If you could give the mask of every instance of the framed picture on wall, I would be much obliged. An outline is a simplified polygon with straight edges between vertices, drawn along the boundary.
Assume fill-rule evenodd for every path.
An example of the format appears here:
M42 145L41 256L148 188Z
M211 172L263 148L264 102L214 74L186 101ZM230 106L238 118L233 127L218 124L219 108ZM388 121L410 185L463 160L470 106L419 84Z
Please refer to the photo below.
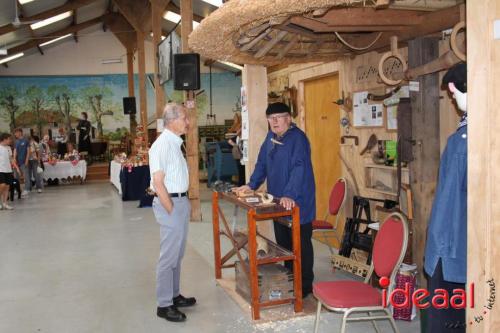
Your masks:
M353 127L384 127L384 106L382 101L376 101L370 100L368 95L371 93L376 94L378 90L374 92L369 91L365 91L355 92L353 95Z

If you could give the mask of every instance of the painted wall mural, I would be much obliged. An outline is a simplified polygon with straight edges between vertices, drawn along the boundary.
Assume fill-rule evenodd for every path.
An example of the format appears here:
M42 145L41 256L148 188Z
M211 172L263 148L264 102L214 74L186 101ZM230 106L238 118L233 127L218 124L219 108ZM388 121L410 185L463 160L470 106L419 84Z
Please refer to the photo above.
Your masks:
M89 119L95 129L96 137L109 136L129 129L129 118L123 114L122 98L128 96L127 75L123 74L111 75L73 76L0 77L0 131L12 131L15 127L30 128L36 133L46 133L49 128L64 127L67 131L71 128L75 128L81 113L85 110L89 115ZM216 115L218 124L223 124L225 119L232 119L236 104L240 93L241 79L232 73L212 73L212 113ZM201 74L201 88L196 98L199 115L199 124L202 125L213 119L206 116L210 113L209 88L209 74ZM155 108L154 90L152 84L152 80L147 80L147 105L149 118L154 118ZM173 90L173 83L170 79L164 86L167 100L181 102L183 97L182 92ZM138 78L135 77L135 88L138 112L139 112L138 87ZM140 121L138 113L136 119Z

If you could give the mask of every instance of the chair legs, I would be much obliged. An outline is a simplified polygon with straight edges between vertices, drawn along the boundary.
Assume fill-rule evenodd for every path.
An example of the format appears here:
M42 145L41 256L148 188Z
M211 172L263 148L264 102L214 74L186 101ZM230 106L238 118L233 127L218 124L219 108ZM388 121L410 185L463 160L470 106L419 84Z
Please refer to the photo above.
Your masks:
M397 327L394 319L392 315L392 314L389 309L385 308L384 311L388 314L389 318L389 320L393 329L395 333L399 333L399 329Z
M317 308L315 320L314 329L314 333L317 333L318 331L319 325L320 313L322 308L322 304L318 299L317 304Z

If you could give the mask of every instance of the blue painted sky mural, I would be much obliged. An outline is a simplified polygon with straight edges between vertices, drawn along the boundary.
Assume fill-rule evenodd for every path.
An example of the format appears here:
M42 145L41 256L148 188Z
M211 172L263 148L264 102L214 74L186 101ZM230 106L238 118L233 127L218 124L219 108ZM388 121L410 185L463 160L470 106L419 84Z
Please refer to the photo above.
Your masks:
M102 124L104 133L114 131L118 128L129 127L129 120L123 113L122 98L128 96L127 74L113 74L111 75L77 76L44 76L22 77L0 77L0 131L8 131L12 120L11 111L16 110L14 119L17 126L37 128L37 123L41 122L43 126L58 120L62 123L61 103L57 104L56 97L65 92L72 118L78 118L81 112L85 111L89 114L92 125L96 127L96 114L90 103L89 96L94 95L102 95L100 108L107 113L114 113L102 117ZM232 119L240 95L241 77L237 77L232 73L212 73L212 109L218 124L222 124L225 119ZM200 126L205 124L207 119L206 115L210 112L209 94L209 74L201 74L201 88L197 100ZM147 82L148 115L152 116L155 112L154 90L151 83ZM171 79L164 87L168 99L178 101L182 99L182 92L173 91L173 83ZM136 75L135 82L135 92L138 97L138 79Z

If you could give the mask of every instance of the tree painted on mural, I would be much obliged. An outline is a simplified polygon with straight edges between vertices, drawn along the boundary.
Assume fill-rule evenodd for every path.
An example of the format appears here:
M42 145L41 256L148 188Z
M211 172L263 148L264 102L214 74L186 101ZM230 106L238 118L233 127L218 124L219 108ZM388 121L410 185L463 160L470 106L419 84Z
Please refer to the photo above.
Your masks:
M33 116L33 121L37 128L37 132L40 137L42 134L42 128L47 122L43 112L43 108L46 101L46 95L42 89L37 86L29 86L25 92L25 101L29 110Z
M80 93L82 99L84 103L90 107L92 119L96 122L97 126L97 138L102 140L103 134L103 116L111 116L114 114L112 110L113 106L112 98L113 94L112 90L107 87L94 85L83 88Z
M10 132L13 133L16 126L16 122L15 120L16 114L19 110L18 100L19 96L19 92L15 87L11 86L4 86L0 91L0 105L2 112L0 115L3 119L9 123Z
M72 126L71 123L71 118L74 112L72 108L72 105L75 98L73 92L65 85L52 85L47 88L47 94L50 100L54 105L61 116L63 116L66 133L71 133Z
M196 96L195 97L195 102L198 115L198 117L204 114L206 111L208 100L206 92L203 90L199 92L198 92ZM168 95L166 96L166 100L181 104L184 102L184 92L182 91L174 90L172 94L170 96Z

